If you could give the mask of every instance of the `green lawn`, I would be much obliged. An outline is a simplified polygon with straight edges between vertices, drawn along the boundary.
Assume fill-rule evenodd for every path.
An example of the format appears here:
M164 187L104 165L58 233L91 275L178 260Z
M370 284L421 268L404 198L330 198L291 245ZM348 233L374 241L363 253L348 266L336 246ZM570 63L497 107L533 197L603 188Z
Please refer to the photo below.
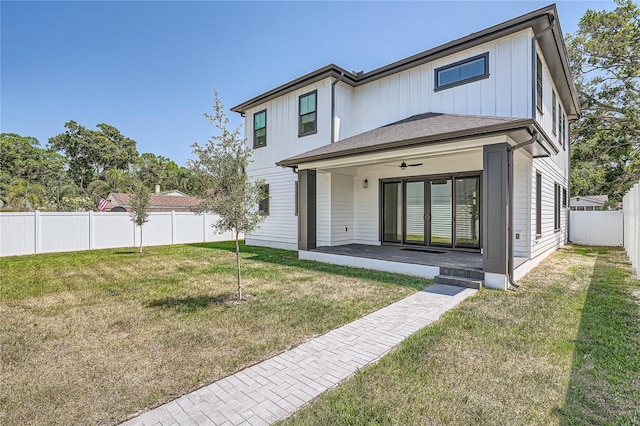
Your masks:
M482 291L443 316L441 320L415 334L377 364L364 369L284 422L303 425L443 424L548 425L635 425L640 424L640 307L632 292L640 290L640 283L631 276L630 266L623 250L572 246L558 252L525 277L518 292Z
M0 425L44 424L114 424L143 409L155 406L258 362L388 304L428 285L428 281L410 277L297 260L297 252L242 246L244 290L249 300L239 304L232 300L235 290L235 254L232 242L146 248L144 256L127 249L0 258Z

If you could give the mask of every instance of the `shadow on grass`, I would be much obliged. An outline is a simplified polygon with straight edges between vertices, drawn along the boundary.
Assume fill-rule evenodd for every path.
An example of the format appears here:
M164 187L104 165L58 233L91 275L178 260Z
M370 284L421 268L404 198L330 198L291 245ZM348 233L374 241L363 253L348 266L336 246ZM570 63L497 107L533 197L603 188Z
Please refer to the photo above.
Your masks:
M175 310L176 312L187 313L193 313L205 309L211 305L222 305L230 301L233 296L229 294L222 294L214 296L202 296L178 298L171 297L155 300L146 305L149 307L155 307Z
M284 266L299 268L313 271L340 275L348 277L368 279L388 284L405 286L420 290L424 288L431 283L431 280L406 275L376 271L368 269L353 267L341 266L306 260L300 260L296 251L285 250L253 246L248 246L242 243L240 247L241 254L245 255L250 254L251 256L247 258L255 261L276 264ZM192 247L230 251L235 253L235 244L232 240L223 242L187 244Z
M576 247L576 253L584 255L596 255L597 257L583 308L576 340L572 370L564 406L557 411L561 425L608 424L640 424L640 339L640 308L631 297L631 290L640 288L640 283L631 279L628 265L622 261L624 254L617 249Z

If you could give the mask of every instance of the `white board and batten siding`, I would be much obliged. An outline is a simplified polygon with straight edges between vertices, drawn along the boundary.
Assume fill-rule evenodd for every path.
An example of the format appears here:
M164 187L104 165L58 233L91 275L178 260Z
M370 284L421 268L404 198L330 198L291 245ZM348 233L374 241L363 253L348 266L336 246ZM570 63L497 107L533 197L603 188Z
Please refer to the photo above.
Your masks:
M297 177L290 168L276 166L277 162L300 153L308 151L330 143L331 109L331 78L323 80L276 98L247 111L245 118L246 139L249 146L253 148L253 115L257 112L267 109L267 142L266 146L253 149L252 161L247 171L254 179L262 179L269 187L269 214L256 231L245 236L247 244L295 250L298 244L297 229L297 217L295 213L295 184ZM317 90L317 133L301 137L298 136L298 110L299 96Z
M37 212L5 213L0 214L0 256L7 256L76 251L125 247L137 247L140 243L140 229L133 224L128 213L105 212L101 213L87 212ZM152 212L142 231L143 246L150 246L231 240L234 236L230 233L216 234L212 227L218 216L210 214L198 214L187 212Z
M524 30L519 32L381 79L349 90L343 83L337 85L345 87L336 93L340 96L352 95L350 101L336 100L336 113L340 119L339 140L398 121L411 116L428 112L526 118L531 116L531 79L531 30ZM489 52L489 78L439 91L434 91L434 70L440 67Z

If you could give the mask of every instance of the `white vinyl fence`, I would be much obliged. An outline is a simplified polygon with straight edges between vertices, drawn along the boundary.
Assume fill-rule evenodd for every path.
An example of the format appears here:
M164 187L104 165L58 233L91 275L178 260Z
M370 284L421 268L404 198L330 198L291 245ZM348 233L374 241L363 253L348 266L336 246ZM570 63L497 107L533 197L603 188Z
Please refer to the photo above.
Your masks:
M614 246L619 247L623 246L624 241L623 236L624 227L623 210L615 210L613 211L570 211L570 242L578 244L596 246Z
M5 256L124 247L134 247L140 245L140 229L133 224L128 213L104 212L36 212L0 213L0 256ZM221 241L234 239L231 233L215 234L212 225L218 216L211 214L197 214L189 212L154 212L149 214L149 220L142 229L143 246L165 245L187 243Z
M640 183L638 183L624 196L623 200L624 222L624 246L628 255L637 274L638 279L640 279Z

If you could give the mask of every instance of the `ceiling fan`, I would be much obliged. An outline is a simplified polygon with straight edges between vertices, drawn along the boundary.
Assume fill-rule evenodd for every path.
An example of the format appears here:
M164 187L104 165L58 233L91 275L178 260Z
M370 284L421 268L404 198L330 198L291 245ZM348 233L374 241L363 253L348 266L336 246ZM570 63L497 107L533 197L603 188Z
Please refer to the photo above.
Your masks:
M414 167L423 165L423 163L421 163L407 164L404 159L403 159L402 163L398 166L392 165L388 165L386 166L400 167L401 170L405 170L408 167Z

